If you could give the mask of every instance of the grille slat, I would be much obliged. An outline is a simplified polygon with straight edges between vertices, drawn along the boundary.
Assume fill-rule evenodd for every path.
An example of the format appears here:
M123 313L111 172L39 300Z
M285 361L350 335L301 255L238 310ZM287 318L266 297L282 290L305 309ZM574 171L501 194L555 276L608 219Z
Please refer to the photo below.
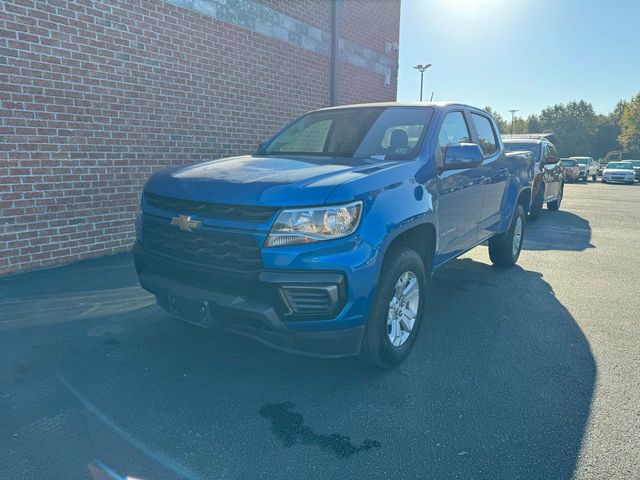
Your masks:
M143 244L149 250L172 258L202 265L246 272L256 271L262 268L262 257L258 245L252 236L246 235L228 235L215 232L185 232L175 226L145 219L143 223Z
M296 289L289 288L285 290L285 294L290 305L297 313L302 313L317 314L326 313L330 307L331 301L329 294L325 291L312 288L294 288Z
M144 196L146 204L151 207L171 212L188 215L199 215L208 218L214 218L221 219L263 223L269 220L276 213L277 207L257 206L229 205L224 204L206 203L163 196L149 193L145 193Z

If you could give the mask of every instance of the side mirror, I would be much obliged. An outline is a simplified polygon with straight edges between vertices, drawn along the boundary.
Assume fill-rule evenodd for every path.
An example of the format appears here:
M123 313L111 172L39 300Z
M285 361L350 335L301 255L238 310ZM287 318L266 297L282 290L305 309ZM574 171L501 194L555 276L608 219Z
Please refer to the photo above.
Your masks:
M450 170L459 169L474 168L481 165L483 158L482 150L477 144L469 143L461 143L459 144L451 144L446 147L444 163L442 170Z
M544 162L544 165L550 165L557 164L559 161L559 157L554 156L550 156L546 158Z

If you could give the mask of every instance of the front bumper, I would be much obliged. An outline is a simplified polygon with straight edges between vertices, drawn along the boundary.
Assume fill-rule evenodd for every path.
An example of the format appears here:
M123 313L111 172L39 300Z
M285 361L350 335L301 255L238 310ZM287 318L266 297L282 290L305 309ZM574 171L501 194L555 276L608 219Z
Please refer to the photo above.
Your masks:
M138 242L134 247L134 259L141 286L156 296L157 304L171 314L189 322L172 303L174 296L190 299L203 305L204 321L196 323L215 326L223 329L254 338L275 348L294 353L326 357L337 357L358 355L364 328L362 324L352 326L353 322L339 322L350 315L346 276L339 272L315 271L262 271L255 275L240 276L176 262L149 252ZM348 328L316 329L304 328L317 323L345 324ZM325 314L304 308L310 305L315 307L319 302L326 306ZM242 288L232 288L239 284Z
M624 178L620 177L603 177L603 181L611 183L634 183L635 181L635 177L628 177Z

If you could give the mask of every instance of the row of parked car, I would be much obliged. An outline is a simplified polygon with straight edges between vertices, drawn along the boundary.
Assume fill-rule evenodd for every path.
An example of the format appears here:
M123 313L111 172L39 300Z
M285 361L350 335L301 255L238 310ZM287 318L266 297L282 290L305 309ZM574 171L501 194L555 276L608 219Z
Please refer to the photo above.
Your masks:
M637 180L640 181L640 160L629 160L610 162L604 164L600 164L590 157L572 157L560 159L564 169L565 182L587 181L590 177L593 181L597 181L597 177L601 175L603 183L614 182L620 182L632 184Z

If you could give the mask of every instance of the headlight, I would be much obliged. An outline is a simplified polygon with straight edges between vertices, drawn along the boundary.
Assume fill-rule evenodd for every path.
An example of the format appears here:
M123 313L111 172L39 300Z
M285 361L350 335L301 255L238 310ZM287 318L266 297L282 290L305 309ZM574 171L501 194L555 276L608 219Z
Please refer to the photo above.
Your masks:
M355 231L359 223L362 209L362 201L341 205L283 210L278 216L265 243L265 247L274 247L309 243L339 238L349 235Z

